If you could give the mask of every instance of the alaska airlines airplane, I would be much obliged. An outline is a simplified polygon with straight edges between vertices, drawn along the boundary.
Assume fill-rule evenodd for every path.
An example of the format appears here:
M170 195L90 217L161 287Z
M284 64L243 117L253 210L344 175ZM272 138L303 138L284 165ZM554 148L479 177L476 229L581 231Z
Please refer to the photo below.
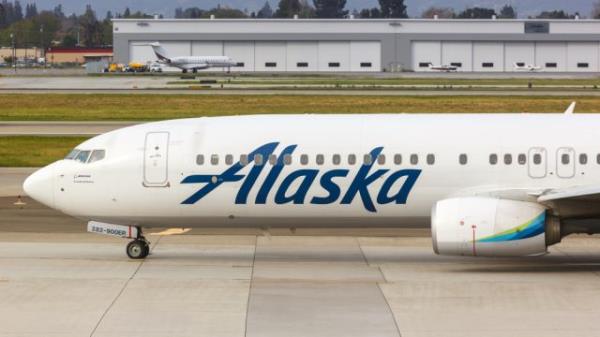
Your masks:
M576 115L568 114L384 114L362 115L263 115L184 119L136 125L97 136L79 145L65 158L35 172L23 183L27 194L40 202L65 213L89 221L88 231L133 239L125 250L131 258L145 258L149 251L142 227L284 227L288 228L329 226L346 227L374 227L431 226L434 251L439 254L482 256L516 256L545 254L548 246L557 243L568 233L600 233L600 148L598 144L599 115Z
M154 42L149 44L153 49L154 52L158 59L159 63L161 63L181 69L183 73L187 73L189 71L196 73L198 69L216 68L214 67L229 68L237 66L237 63L233 61L230 57L224 56L186 56L170 57L165 49L161 46L159 42Z

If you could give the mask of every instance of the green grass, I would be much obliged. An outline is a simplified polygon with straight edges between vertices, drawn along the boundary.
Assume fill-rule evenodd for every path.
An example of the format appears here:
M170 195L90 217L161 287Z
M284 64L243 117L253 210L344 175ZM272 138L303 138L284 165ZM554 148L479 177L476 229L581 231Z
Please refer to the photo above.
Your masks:
M248 114L301 113L387 113L400 112L409 113L432 112L448 113L493 112L562 112L572 100L577 100L578 104L577 112L600 112L600 97L584 96L577 97L535 96L390 96L383 95L375 96L327 95L306 96L298 95L161 95L135 94L131 95L111 94L0 94L0 121L64 121L125 120L140 121L192 117Z
M25 136L7 136L5 137L0 137L0 167L38 167L43 166L64 157L74 147L87 139L84 137L47 137Z

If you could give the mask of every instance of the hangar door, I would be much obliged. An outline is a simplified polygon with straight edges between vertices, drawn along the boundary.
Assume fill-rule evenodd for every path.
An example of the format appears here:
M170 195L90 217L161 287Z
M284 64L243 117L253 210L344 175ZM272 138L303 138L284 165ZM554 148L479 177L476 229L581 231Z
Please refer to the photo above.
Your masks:
M441 65L441 41L416 41L412 43L412 60L413 64L412 67L414 71L430 71L429 64L437 65Z
M354 72L367 72L372 71L376 72L381 71L381 43L378 41L350 41L350 70Z

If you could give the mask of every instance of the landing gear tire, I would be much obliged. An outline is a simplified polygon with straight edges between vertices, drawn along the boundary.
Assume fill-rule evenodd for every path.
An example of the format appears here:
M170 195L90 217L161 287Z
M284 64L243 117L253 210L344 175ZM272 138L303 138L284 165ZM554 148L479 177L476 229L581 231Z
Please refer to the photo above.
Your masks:
M188 72L187 69L183 69L182 72L184 74L186 74Z
M137 239L132 241L128 244L126 248L126 252L129 258L134 259L144 259L149 255L150 251L150 246L146 240Z
M197 69L193 69L192 71L195 75L198 71Z

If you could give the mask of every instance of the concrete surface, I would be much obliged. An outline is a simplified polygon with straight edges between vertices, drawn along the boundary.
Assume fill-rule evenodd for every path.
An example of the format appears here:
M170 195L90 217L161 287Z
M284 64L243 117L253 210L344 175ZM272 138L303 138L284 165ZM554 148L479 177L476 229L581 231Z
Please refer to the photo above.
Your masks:
M10 197L23 196L25 193L22 187L24 181L30 174L34 172L38 168L10 168L0 167L0 197Z
M0 123L0 136L26 135L45 136L75 136L96 135L111 131L120 128L136 124L135 122L52 122L18 122L4 121Z

